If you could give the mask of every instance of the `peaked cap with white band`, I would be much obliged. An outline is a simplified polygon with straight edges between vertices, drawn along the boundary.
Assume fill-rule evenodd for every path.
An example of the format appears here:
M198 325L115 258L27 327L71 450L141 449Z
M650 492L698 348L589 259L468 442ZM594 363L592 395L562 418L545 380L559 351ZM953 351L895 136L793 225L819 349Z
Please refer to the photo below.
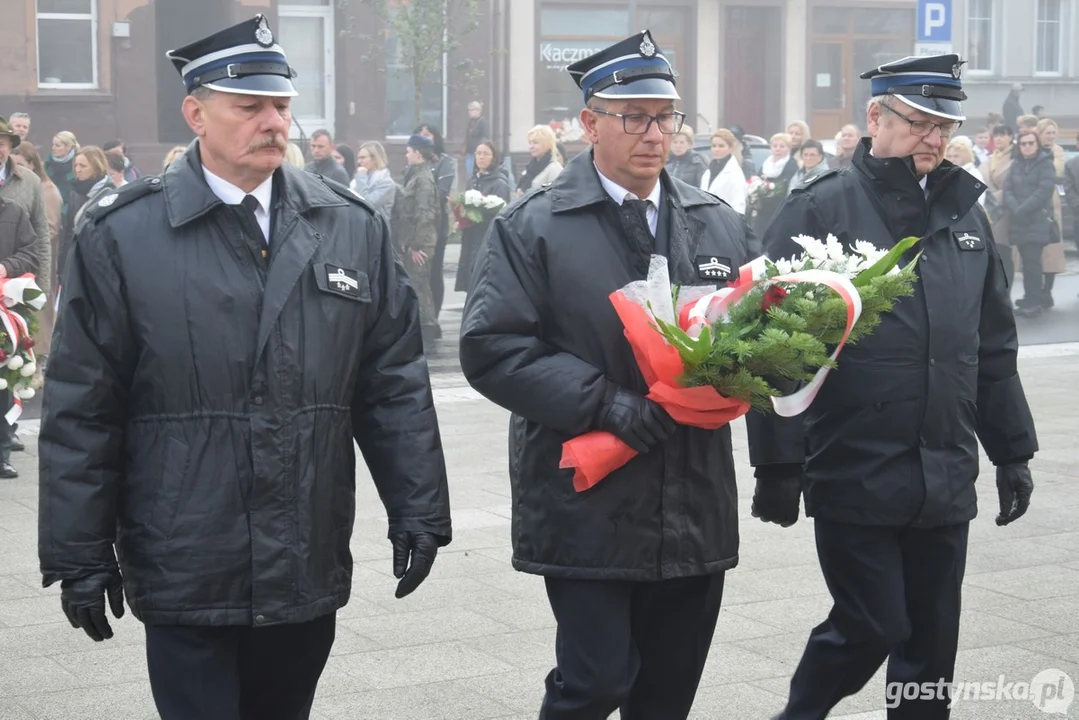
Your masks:
M675 73L670 63L656 44L649 31L644 30L593 55L568 66L567 70L583 92L585 102L594 97L617 100L624 99L680 99L675 86Z
M169 51L166 55L183 78L188 94L200 87L228 93L280 97L292 97L298 94L292 83L296 73L288 64L284 51L276 42L265 17L260 14L249 20L235 25L176 50Z
M962 89L962 66L964 62L955 54L921 57L905 57L861 74L860 78L871 80L871 92L873 96L892 95L917 110L950 120L961 121L966 120L960 103L968 97Z

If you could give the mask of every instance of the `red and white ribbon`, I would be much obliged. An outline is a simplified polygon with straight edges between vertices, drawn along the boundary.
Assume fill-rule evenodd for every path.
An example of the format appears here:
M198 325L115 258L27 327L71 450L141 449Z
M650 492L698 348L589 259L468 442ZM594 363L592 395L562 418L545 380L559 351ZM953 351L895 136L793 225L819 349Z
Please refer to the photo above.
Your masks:
M729 315L729 309L754 288L763 282L793 284L809 283L825 286L837 292L847 305L847 322L843 336L830 357L836 360L861 314L862 306L860 295L850 279L839 273L821 270L807 270L766 278L767 267L765 258L761 257L741 267L738 278L734 285L704 296L683 308L680 314L680 324L691 337L697 338L704 326L714 324ZM777 414L783 417L793 417L805 411L816 397L831 368L820 367L809 383L791 395L772 398L773 406Z

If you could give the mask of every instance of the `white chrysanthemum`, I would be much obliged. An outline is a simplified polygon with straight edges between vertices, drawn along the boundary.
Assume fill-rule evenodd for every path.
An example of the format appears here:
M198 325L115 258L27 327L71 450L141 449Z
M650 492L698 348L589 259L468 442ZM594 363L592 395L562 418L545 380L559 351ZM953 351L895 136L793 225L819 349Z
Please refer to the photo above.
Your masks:
M31 399L35 396L35 392L33 388L27 387L23 387L15 390L15 395L19 398L23 400L27 400Z
M8 388L8 384L6 379L2 378L0 378L0 390L5 390Z
M482 204L483 196L480 191L473 189L465 191L464 196L464 200L465 204L469 205L478 206Z
M817 239L806 235L792 237L793 241L802 247L807 257L817 262L825 262L828 258L828 254L827 247Z
M33 376L37 369L35 363L31 362L25 363L20 370L20 375L24 377L29 377Z
M779 274L784 275L791 274L794 270L793 261L783 258L773 262Z
M828 234L825 245L829 260L836 262L841 262L846 266L847 257L842 244L833 234Z
M862 240L854 240L854 248L855 252L866 257L871 257L879 254L883 254L873 243Z
M18 355L14 355L8 359L6 364L10 369L14 370L18 370L23 367L24 363L23 358Z
M485 197L484 202L485 206L489 209L495 209L504 205L505 201L500 197L496 195L489 195Z

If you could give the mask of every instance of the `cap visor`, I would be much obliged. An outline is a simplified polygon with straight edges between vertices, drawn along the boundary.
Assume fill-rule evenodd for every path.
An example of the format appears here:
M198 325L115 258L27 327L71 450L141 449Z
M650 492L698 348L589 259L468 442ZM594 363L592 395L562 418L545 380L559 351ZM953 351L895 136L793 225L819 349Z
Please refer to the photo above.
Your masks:
M664 99L677 100L681 99L673 83L666 79L660 78L642 78L642 79L623 84L612 85L595 94L594 97L617 100L628 99Z
M960 101L942 98L926 97L919 95L897 95L895 97L917 110L946 119L958 121L963 121L967 119L963 114Z
M21 140L20 136L12 132L0 131L0 136L5 136L9 138L11 146L10 149L13 150L20 146Z
M245 77L235 78L224 78L205 85L205 87L222 92L238 94L280 97L293 97L298 95L290 79L279 75L250 75Z

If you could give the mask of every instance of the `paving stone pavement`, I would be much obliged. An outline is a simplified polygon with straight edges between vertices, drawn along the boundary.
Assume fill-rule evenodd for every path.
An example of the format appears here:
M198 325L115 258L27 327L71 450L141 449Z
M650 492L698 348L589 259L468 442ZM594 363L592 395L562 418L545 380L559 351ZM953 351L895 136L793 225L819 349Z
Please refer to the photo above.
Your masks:
M445 357L435 367L436 400L449 470L455 539L437 561L429 580L411 597L396 601L383 512L363 464L357 483L357 519L352 548L355 560L353 599L339 614L338 637L318 691L313 717L323 720L530 720L536 717L544 676L553 661L554 626L540 579L512 571L509 544L510 504L506 468L507 413L477 396ZM1021 370L1037 419L1042 450L1032 464L1037 487L1029 515L1008 528L995 527L996 494L990 474L981 483L982 514L972 523L957 680L1028 682L1043 669L1058 668L1079 683L1079 471L1079 406L1065 391L1078 388L1079 345L1024 348ZM129 615L114 624L116 638L98 645L69 627L59 611L58 588L41 589L36 556L36 420L21 429L29 449L13 456L21 478L0 482L0 720L138 720L156 718L146 674L142 629ZM811 629L825 618L831 604L815 560L811 522L804 519L788 530L754 521L749 512L753 481L748 463L743 423L735 424L735 455L738 462L742 543L740 566L728 573L723 609L692 717L696 720L768 718L782 707L789 679ZM1030 700L960 702L952 716L957 719L1038 718L1046 716ZM883 720L883 670L860 693L837 706L832 718ZM444 314L459 317L459 297Z

